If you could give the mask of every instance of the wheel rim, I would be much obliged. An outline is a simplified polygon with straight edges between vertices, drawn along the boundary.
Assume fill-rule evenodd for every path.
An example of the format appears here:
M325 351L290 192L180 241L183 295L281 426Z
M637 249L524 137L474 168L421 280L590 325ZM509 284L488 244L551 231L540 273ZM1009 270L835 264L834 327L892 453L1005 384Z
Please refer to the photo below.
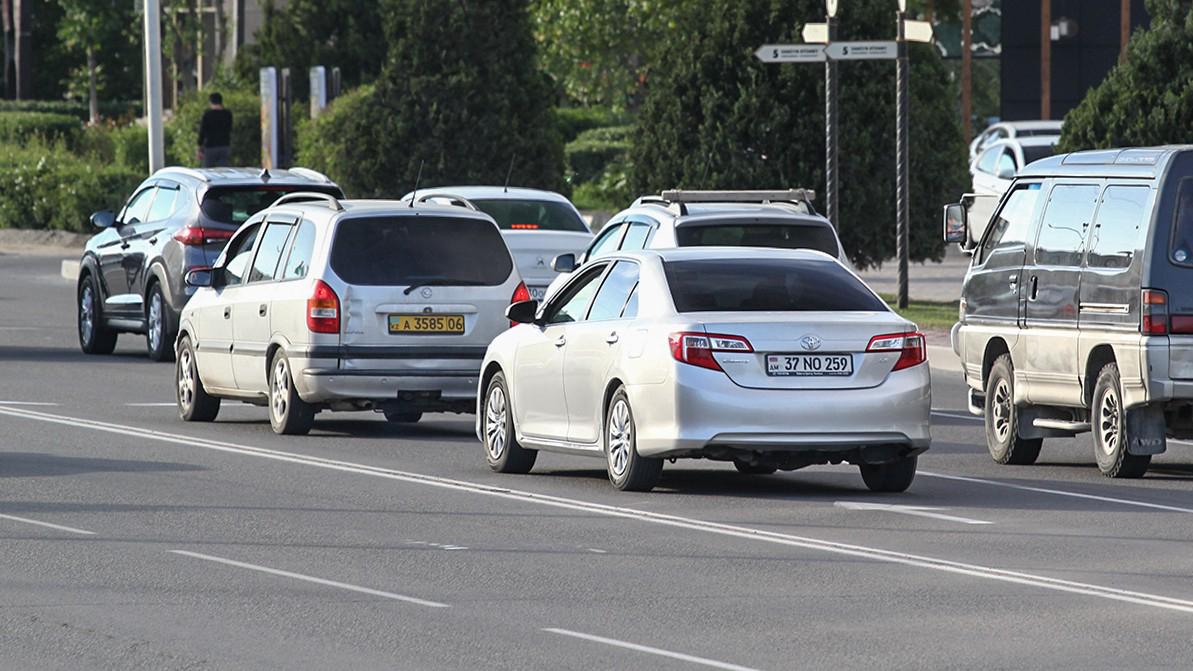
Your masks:
M1012 396L1009 383L1004 379L999 379L996 383L994 391L992 404L994 432L997 439L1000 443L1006 442L1011 430L1012 414Z
M1115 390L1109 388L1103 395L1098 414L1098 428L1101 450L1108 456L1113 456L1118 448L1121 432L1121 405Z
M501 387L495 386L490 392L486 405L485 422L486 447L489 457L494 461L499 460L505 452L507 440L507 404Z
M150 348L155 352L159 349L162 338L162 299L160 293L154 291L150 300L147 319L148 323L147 335Z
M288 368L285 359L279 359L275 365L273 377L271 407L275 418L280 421L285 418L288 407L289 377Z
M195 389L195 374L192 355L189 349L184 349L179 359L178 392L178 399L184 410L190 408L193 402Z
M621 477L627 470L633 446L633 428L628 405L623 399L617 399L609 415L608 426L608 447L607 452L610 471L617 477Z
M90 285L86 285L83 289L80 298L79 310L80 309L79 322L80 334L84 342L90 342L93 333L94 325L94 295Z

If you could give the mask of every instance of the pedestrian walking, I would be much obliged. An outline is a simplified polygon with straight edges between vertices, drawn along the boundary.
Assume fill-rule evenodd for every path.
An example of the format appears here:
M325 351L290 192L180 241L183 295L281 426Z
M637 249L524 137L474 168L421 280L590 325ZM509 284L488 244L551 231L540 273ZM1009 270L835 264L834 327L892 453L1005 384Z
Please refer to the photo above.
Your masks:
M230 159L230 144L233 119L231 111L224 108L221 93L215 92L209 96L209 108L204 113L200 122L198 138L198 159L203 168L228 166Z

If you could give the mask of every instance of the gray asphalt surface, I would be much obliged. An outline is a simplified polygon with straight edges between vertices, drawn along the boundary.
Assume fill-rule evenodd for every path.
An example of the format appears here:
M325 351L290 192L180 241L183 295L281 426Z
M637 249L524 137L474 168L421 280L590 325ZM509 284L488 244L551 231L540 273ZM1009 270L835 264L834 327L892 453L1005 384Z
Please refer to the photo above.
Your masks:
M115 355L89 358L77 351L72 284L60 278L55 257L0 257L0 669L667 669L1190 668L1193 639L1193 446L1175 443L1142 481L1108 481L1097 473L1088 439L1050 441L1035 467L997 467L985 453L980 423L965 416L962 383L950 369L934 369L935 440L910 491L902 495L870 495L853 467L822 467L764 477L739 475L730 465L688 461L666 466L659 489L649 494L619 494L606 482L602 462L543 454L530 476L502 476L488 471L468 417L436 415L413 427L391 427L374 414L322 414L310 437L284 438L272 434L264 408L226 404L214 425L184 424L172 408L173 366L147 362L142 337L122 336Z

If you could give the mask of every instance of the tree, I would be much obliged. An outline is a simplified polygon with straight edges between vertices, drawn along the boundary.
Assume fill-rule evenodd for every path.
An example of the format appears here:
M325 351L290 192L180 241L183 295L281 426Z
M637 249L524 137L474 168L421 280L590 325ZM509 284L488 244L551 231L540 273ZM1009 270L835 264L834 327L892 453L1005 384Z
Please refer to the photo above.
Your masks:
M791 17L819 20L825 8L821 0L721 0L689 5L660 53L640 117L632 155L635 185L641 194L668 188L754 188L809 187L823 195L824 133L823 67L803 64L764 65L752 55L760 44L799 42L802 25ZM835 222L853 263L864 268L889 259L895 252L895 69L892 61L854 61L840 64L840 221ZM965 150L956 109L957 92L933 47L912 44L910 86L910 167L911 259L938 259L943 251L938 229L940 205L956 198L965 189ZM842 4L839 16L843 40L891 39L895 30L893 4L885 0L857 0Z
M137 25L137 14L133 4L119 0L56 0L62 10L62 17L58 24L58 35L64 45L73 51L81 51L86 60L87 85L90 123L94 124L99 122L99 87L100 53L114 45L128 45L128 25Z
M1081 149L1172 144L1193 142L1193 4L1188 0L1148 0L1147 7L1151 22L1149 27L1138 29L1131 37L1124 60L1111 69L1102 83L1089 91L1083 101L1066 116L1058 150L1067 152Z

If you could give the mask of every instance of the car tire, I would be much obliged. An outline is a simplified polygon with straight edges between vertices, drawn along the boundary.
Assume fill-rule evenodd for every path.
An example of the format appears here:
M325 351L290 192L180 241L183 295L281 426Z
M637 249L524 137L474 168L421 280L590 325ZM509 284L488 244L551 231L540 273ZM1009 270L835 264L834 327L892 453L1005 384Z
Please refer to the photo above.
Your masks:
M775 473L778 470L777 467L758 464L751 464L747 462L735 459L733 463L735 467L740 473L750 475L767 475Z
M417 423L421 420L423 413L419 411L410 411L384 410L384 415L388 422L392 423L409 424Z
M1151 455L1132 455L1126 450L1131 438L1127 432L1126 413L1123 407L1119 372L1116 363L1109 363L1104 366L1098 374L1091 403L1090 414L1095 456L1099 469L1103 475L1112 478L1141 478L1150 466Z
M985 431L988 451L995 462L1001 464L1028 465L1036 461L1042 446L1042 438L1026 439L1019 436L1019 409L1014 402L1014 367L1009 353L997 358L987 378L984 412Z
M298 394L292 379L292 370L284 352L279 348L274 355L270 365L269 384L269 409L271 425L275 433L281 435L304 435L310 432L313 425L315 413L314 407L302 400Z
M860 464L859 469L864 482L870 491L886 493L896 493L905 491L913 482L916 472L918 460L918 456L902 457L896 461L880 464Z
M87 354L109 354L114 351L118 333L105 325L98 283L92 274L87 273L78 285L76 310L77 318L77 332L81 350Z
M148 354L151 360L161 362L172 361L174 357L174 341L177 331L177 318L166 301L159 284L155 282L148 291L145 300L146 342Z
M176 367L176 399L180 417L183 421L204 422L211 422L217 417L220 407L221 399L207 394L199 375L194 348L189 338L185 336L179 345Z
M503 373L499 372L492 377L487 388L482 413L482 430L486 461L492 470L502 473L526 474L532 469L537 457L537 450L524 448L518 443L508 389Z
M614 487L623 491L650 491L658 483L663 464L662 458L646 458L638 454L636 447L636 427L628 396L623 386L612 395L605 414L604 449L607 460L608 476Z

